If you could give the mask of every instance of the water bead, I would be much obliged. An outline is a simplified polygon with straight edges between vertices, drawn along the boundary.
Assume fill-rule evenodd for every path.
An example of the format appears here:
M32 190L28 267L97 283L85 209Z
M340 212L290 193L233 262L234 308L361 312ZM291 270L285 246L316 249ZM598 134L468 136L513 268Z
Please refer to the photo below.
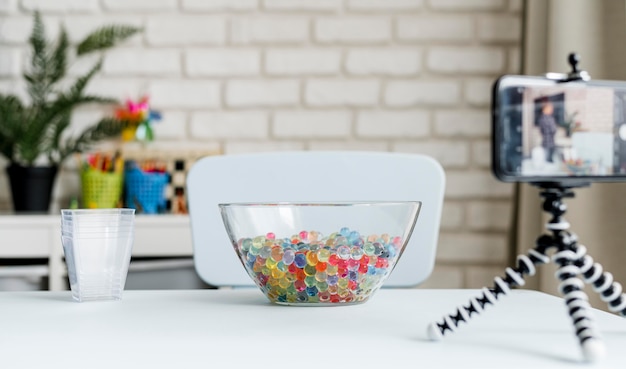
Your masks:
M337 281L337 285L339 289L343 289L347 288L348 284L348 279L344 278L341 278Z
M270 240L274 240L275 238L275 234L271 232L267 233L265 237Z
M360 264L358 270L359 273L367 273L368 271L369 266L366 264Z
M353 291L357 289L358 285L358 283L354 280L350 280L348 283L348 289Z
M311 242L318 241L321 237L320 233L316 231L310 231L308 234L308 238L309 242Z
M360 260L363 255L363 249L357 246L353 246L351 249L350 253L351 258L355 260Z
M350 229L346 227L342 227L344 228L341 228L339 232L342 236L347 237L350 233Z
M287 289L292 283L291 281L286 278L281 278L279 281L279 286L285 289Z
M326 281L328 277L327 273L322 271L315 273L315 277L316 281L321 282Z
M336 284L332 285L329 284L328 291L331 294L336 294L338 290L338 288Z
M317 252L315 251L308 251L306 254L306 260L308 265L314 266L318 263L318 259Z
M306 286L308 287L316 285L317 281L314 276L307 276L304 281Z
M278 269L273 269L272 268L271 273L272 278L279 279L283 278L285 274L286 273Z
M317 287L314 285L306 288L306 292L308 296L313 296L317 295L318 291Z
M306 292L302 291L297 294L296 301L301 302L307 302L308 300L308 294L307 296Z
M260 249L259 256L260 256L264 258L268 258L270 256L271 252L271 247L269 246L264 246Z
M268 276L272 273L271 272L270 268L269 268L265 266L261 268L261 273L264 275Z
M322 291L319 295L319 298L320 302L326 302L330 301L330 293L326 291Z
M241 241L241 245L240 249L244 251L248 251L252 245L252 241L250 238L246 238Z
M350 259L347 262L347 269L350 271L355 271L359 269L360 263L358 260Z
M265 264L267 267L271 269L276 268L276 267L278 263L274 260L271 258L267 258Z
M329 286L333 286L337 284L338 280L339 279L337 275L327 276L327 284L328 282Z
M322 272L326 270L327 268L327 263L321 262L320 262L316 264L315 267L318 272Z
M344 245L337 247L337 256L341 259L346 260L350 258L350 249L348 246Z
M295 254L294 264L299 268L303 268L307 263L305 254L300 252Z
M291 265L294 261L295 257L295 253L293 249L288 248L283 251L282 260L282 262L286 265Z
M255 255L253 256L259 255L260 249L260 247L256 247L253 242L248 252L250 253L248 254Z
M304 280L307 276L303 269L298 269L296 273L296 278L299 280Z
M324 249L320 249L317 254L318 260L318 261L326 263L327 262L328 262L331 255L331 251L329 249L323 248Z
M335 254L331 254L328 259L328 264L335 266L338 265L339 261L340 261L339 257Z
M304 241L308 241L308 232L306 231L301 231L298 235L300 239L300 240Z
M296 280L295 282L294 280L294 286L297 292L298 291L304 291L304 290L306 287L306 285L304 281L300 280Z
M348 243L348 241L346 237L342 236L338 236L338 237L334 239L334 244L338 246L345 245L349 244Z
M316 286L320 292L323 292L328 290L329 286L327 282L323 281L318 281L316 284Z
M355 231L352 231L346 236L349 242L352 243L357 242L355 241L360 240L360 236L359 232Z
M348 279L351 281L356 281L358 277L358 273L355 271L350 271L348 274Z
M341 298L346 298L350 295L350 291L348 289L344 288L345 289L338 289L338 291L337 295Z
M327 275L336 275L338 270L338 267L335 265L327 264L326 271Z
M375 249L374 254L378 256L382 254L383 250L383 247L380 242L374 242L373 244Z
M330 302L333 303L338 303L340 302L340 298L339 296L335 294L331 294L330 298Z
M374 234L372 235L371 235L367 237L367 241L371 243L375 242L378 238L378 236Z
M364 244L363 249L363 250L365 254L370 256L375 254L375 247L373 243L372 242L368 242Z
M282 260L284 253L283 249L279 246L275 246L271 248L271 250L270 257L277 262Z
M312 276L316 274L317 272L316 268L315 267L310 265L306 265L303 270L304 270L304 273L308 276Z
M381 239L382 239L384 243L388 243L390 238L391 237L387 234L383 234L381 235Z

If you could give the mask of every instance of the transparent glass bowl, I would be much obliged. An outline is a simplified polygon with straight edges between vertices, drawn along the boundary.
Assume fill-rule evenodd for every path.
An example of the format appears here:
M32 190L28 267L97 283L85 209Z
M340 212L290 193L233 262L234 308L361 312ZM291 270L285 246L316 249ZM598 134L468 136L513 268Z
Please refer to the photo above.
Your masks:
M365 302L379 289L390 274L403 253L418 217L421 202L416 201L401 202L315 203L241 203L219 204L224 225L237 255L250 277L272 303L287 305L341 305Z

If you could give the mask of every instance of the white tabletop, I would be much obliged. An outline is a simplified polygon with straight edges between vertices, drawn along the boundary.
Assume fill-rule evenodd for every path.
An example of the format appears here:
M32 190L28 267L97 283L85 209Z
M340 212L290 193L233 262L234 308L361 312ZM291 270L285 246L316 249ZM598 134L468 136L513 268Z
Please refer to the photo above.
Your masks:
M626 319L596 310L594 316L609 353L603 361L593 364L585 364L562 299L535 291L515 291L440 342L427 341L426 327L479 293L474 290L423 290L419 289L381 290L368 302L358 305L330 307L299 307L271 305L257 289L236 290L148 291L125 291L122 301L76 303L72 301L69 292L0 292L0 367L5 368L277 368L508 368L626 368Z

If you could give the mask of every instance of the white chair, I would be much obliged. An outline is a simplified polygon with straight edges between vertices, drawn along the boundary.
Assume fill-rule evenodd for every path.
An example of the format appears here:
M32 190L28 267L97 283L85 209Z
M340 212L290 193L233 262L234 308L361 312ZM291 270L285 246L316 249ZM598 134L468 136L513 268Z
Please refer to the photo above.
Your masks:
M445 173L437 161L425 155L376 152L329 151L300 151L211 156L200 159L191 168L187 178L187 193L189 205L195 268L201 279L212 286L221 287L253 286L252 282L239 261L227 235L218 207L218 203L243 202L402 201L415 200L423 203L411 238L403 255L383 287L409 287L421 284L431 273L434 265L445 186Z

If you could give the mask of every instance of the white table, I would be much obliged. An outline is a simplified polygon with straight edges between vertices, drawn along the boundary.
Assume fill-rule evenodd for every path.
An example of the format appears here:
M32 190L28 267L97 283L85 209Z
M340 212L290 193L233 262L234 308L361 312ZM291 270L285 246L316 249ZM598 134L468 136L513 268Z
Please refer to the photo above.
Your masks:
M626 368L626 319L596 310L594 315L606 344L608 356L597 364L583 364L580 349L562 299L533 291L516 291L441 342L427 341L426 326L479 292L474 290L381 290L369 301L360 305L333 307L298 307L271 305L257 289L236 290L150 291L124 291L123 301L77 303L72 301L69 292L0 292L0 367L5 368L261 368L503 368Z

